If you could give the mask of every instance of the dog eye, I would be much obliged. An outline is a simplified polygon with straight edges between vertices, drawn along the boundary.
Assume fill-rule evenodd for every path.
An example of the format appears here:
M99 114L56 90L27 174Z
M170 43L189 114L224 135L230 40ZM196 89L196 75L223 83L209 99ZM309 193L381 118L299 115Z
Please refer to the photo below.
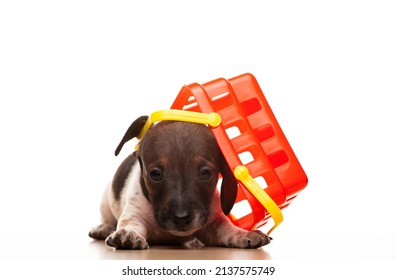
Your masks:
M213 173L211 169L207 167L204 167L200 169L199 176L201 180L208 180L212 178L212 175Z
M157 169L154 169L150 171L149 176L152 181L157 182L161 181L163 178L163 176L161 170Z

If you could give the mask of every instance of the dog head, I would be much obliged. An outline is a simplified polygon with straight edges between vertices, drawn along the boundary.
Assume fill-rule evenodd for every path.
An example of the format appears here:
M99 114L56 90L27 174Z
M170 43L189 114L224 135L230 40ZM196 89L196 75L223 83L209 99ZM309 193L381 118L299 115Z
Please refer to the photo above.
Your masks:
M150 128L141 141L136 155L141 167L141 184L143 193L152 206L156 221L160 227L176 235L182 236L189 235L206 224L212 211L211 207L220 173L222 177L221 194L221 204L224 215L229 213L235 201L237 190L237 182L226 162L210 129L204 125L191 123L170 121L162 121ZM138 135L148 117L140 117L130 126L116 151L116 156L125 143Z

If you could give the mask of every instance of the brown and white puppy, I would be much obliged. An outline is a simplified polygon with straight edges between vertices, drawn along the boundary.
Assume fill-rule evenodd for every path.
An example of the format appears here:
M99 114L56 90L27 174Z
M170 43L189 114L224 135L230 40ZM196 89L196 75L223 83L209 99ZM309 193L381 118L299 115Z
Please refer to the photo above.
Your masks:
M270 243L270 238L260 231L247 231L233 225L226 215L230 212L235 200L237 191L237 182L224 159L215 139L209 128L204 125L183 122L163 121L151 127L141 141L138 151L127 157L120 166L104 194L100 208L103 223L89 231L89 236L95 239L104 240L106 244L117 249L148 249L148 244L175 245L184 245L188 247L211 246L221 246L243 248L257 248ZM134 121L127 131L116 150L116 156L125 143L138 135L148 118L144 116ZM221 193L220 195L217 186L219 172L222 176Z

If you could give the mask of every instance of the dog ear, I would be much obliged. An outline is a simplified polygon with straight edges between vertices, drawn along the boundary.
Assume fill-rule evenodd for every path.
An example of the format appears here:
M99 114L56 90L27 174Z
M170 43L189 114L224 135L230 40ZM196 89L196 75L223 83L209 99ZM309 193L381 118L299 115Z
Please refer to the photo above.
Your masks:
M115 155L117 156L120 152L124 144L130 140L138 136L140 132L143 128L148 118L148 116L141 116L134 121L127 130L121 141L115 151Z
M220 192L221 206L223 211L225 215L229 214L235 202L237 194L238 188L238 182L229 166L223 156L222 156L220 168L220 172L222 176L221 193Z

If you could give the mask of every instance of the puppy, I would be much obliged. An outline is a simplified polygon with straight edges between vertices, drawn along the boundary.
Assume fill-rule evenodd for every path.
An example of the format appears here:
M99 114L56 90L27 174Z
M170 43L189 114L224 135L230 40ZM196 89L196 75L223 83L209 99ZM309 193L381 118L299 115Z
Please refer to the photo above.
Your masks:
M247 231L235 226L226 216L231 210L236 198L237 190L237 182L225 160L210 129L204 125L191 123L170 121L162 121L150 128L139 144L138 150L126 158L117 170L102 199L100 210L103 222L88 233L91 238L102 240L108 245L117 249L148 249L150 244L171 245L184 245L188 247L213 246L220 246L242 248L257 248L269 243L271 238L260 231ZM147 120L147 116L142 116L132 123L116 150L117 156L124 144L138 135ZM222 180L220 194L217 186L220 173Z

